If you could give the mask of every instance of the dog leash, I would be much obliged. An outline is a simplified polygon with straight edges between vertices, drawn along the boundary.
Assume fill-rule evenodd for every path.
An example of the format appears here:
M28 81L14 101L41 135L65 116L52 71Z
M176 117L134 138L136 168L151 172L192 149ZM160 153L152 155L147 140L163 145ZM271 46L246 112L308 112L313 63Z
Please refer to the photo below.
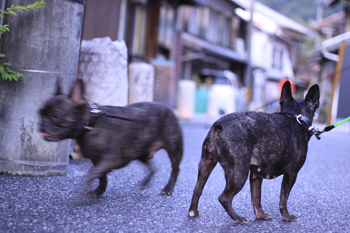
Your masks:
M301 115L296 115L294 116L299 124L303 125L307 129L310 134L315 135L318 140L321 140L320 135L325 132L329 132L330 131L336 127L350 120L350 117L347 118L335 124L327 126L322 130L315 129L313 125L312 127L311 121L308 118L303 116L300 114Z
M350 120L350 117L347 118L335 124L327 126L322 130L320 131L319 129L317 132L318 135L322 134L322 133L330 131L341 124L345 123L345 122Z

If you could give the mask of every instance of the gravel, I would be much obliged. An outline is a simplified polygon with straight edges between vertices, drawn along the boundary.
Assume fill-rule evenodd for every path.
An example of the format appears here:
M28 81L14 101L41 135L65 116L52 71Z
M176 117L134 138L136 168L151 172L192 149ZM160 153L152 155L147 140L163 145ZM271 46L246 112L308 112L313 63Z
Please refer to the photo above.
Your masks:
M238 214L247 218L250 223L243 225L234 224L217 199L224 188L225 182L223 171L220 165L216 166L208 180L199 203L200 217L190 219L187 214L197 177L197 168L201 152L201 145L208 131L206 124L195 124L183 123L183 129L185 149L179 177L172 196L159 195L160 191L165 185L170 175L170 162L164 149L158 152L153 160L158 170L146 189L140 190L137 185L145 175L146 169L142 163L135 161L121 169L111 172L108 176L109 182L106 193L100 198L87 198L86 192L96 186L98 182L88 185L85 178L93 164L87 159L70 160L67 176L37 177L13 176L4 174L0 175L0 232L348 232L350 225L350 172L350 147L349 134L341 132L331 132L323 134L320 142L312 137L306 162L299 173L298 178L291 192L288 204L289 212L299 217L297 222L283 222L278 207L282 176L272 180L264 180L262 190L262 205L265 212L271 215L272 221L256 221L250 201L249 181L233 200L233 207Z

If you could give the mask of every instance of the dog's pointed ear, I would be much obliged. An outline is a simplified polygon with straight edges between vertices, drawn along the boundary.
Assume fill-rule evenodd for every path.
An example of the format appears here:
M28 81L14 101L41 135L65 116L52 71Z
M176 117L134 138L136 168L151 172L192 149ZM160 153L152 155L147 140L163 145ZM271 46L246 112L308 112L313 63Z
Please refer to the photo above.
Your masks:
M280 100L280 105L281 105L285 102L287 102L294 99L292 96L292 92L291 85L289 81L286 81L283 86L282 89Z
M305 98L305 101L311 105L314 111L319 107L320 91L319 86L316 84L309 89L309 90Z
M72 88L69 96L73 101L79 104L85 104L86 102L85 98L84 97L85 92L84 88L84 84L82 79L77 79Z

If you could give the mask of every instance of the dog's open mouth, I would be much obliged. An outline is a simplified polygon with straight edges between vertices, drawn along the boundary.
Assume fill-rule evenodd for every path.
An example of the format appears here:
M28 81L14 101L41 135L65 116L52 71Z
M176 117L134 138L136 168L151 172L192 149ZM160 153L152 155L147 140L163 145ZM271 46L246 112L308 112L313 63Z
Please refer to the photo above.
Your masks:
M52 135L48 133L44 132L41 132L41 134L44 138L46 141L55 142L59 140L59 136L57 135Z

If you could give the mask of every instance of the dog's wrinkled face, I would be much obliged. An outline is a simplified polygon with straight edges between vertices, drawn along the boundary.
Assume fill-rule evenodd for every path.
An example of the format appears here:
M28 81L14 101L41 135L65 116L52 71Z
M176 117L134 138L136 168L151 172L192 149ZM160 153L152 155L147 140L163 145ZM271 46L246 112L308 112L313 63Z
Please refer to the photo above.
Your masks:
M39 112L41 120L40 127L40 131L42 135L46 141L56 141L68 138L72 138L77 130L82 127L82 107L85 102L78 102L74 95L77 95L77 91L74 86L70 95L63 95L60 90L58 85L56 94L49 100L48 100L44 106ZM82 97L82 89L79 89L80 93ZM75 84L78 85L83 85L81 84ZM82 86L78 88L83 88Z
M289 113L294 115L298 115L301 114L306 117L311 121L312 121L315 112L319 105L320 92L319 87L317 84L313 85L309 90L305 98L306 99L295 99L292 97L292 93L291 86L289 81L286 81L283 86L280 100L281 112Z

